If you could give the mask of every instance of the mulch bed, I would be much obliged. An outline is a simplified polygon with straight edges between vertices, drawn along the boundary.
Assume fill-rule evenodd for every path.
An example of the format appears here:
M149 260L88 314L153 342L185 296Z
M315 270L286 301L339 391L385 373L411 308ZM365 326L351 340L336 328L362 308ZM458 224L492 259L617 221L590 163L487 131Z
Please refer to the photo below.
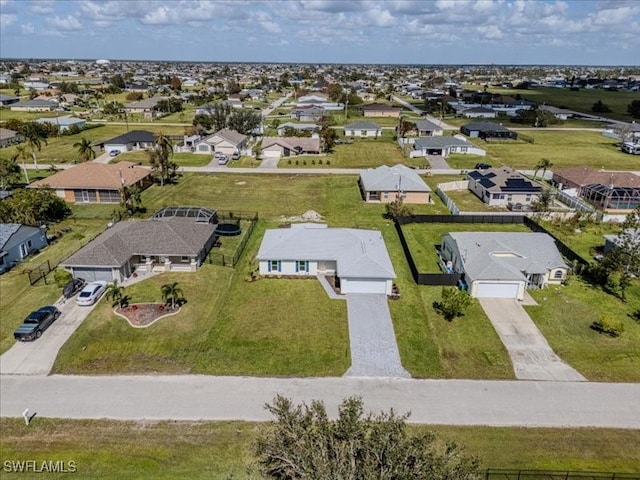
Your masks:
M138 304L131 304L130 306L123 308L119 307L115 309L116 313L126 318L133 327L146 327L163 317L174 314L180 311L180 307L173 308L159 303L140 303Z

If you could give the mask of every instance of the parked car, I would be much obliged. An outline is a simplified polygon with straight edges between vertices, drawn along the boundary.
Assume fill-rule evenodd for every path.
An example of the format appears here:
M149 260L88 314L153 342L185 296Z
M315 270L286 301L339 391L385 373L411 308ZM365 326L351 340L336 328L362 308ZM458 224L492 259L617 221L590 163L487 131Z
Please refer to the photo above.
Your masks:
M489 164L485 163L478 163L475 165L475 169L478 170L483 170L492 168L493 167Z
M114 157L120 154L121 152L118 150L113 150L109 152L109 156Z
M218 164L221 165L225 165L228 163L229 159L230 158L226 155L224 155L218 158Z
M234 160L238 160L240 157L240 153L238 152L234 152L231 157L233 161Z
M81 278L74 278L64 286L63 291L63 296L66 300L70 298L76 294L86 285L86 281Z
M49 305L50 306L45 306L29 314L14 333L14 339L21 341L31 341L41 337L42 333L62 314L56 307Z
M88 306L92 305L97 302L97 301L105 291L106 289L107 282L103 281L96 281L88 284L82 289L80 293L76 299L76 303L81 306Z
M225 156L225 154L219 151L215 151L214 153L214 157L215 159L219 159Z

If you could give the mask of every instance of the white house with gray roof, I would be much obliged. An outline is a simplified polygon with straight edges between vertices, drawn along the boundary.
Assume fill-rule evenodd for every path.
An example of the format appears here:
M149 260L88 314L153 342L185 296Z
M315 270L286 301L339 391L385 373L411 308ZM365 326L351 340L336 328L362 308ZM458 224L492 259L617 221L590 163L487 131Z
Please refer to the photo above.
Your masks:
M356 137L375 138L382 136L382 128L377 123L368 121L359 121L348 124L344 128L344 136Z
M455 136L435 136L431 137L424 137L416 138L413 143L413 151L410 151L410 157L424 157L428 155L436 155L446 157L450 154L454 153L461 154L468 154L482 156L486 156L486 151L478 147L472 143L461 137Z
M373 169L367 169L360 172L359 185L363 199L369 203L389 203L401 198L404 203L421 204L428 204L430 201L430 195L431 189L417 173L415 170L400 164L391 167L383 166Z
M326 224L304 224L292 224L290 228L271 229L266 231L257 255L260 275L268 276L314 277L320 275L335 276L335 282L341 293L365 293L392 294L393 280L396 276L380 231L345 228L328 228Z
M64 261L60 265L70 271L73 275L89 281L102 280L110 282L114 280L122 281L136 272L167 271L195 271L202 264L215 241L215 223L196 221L192 218L172 217L168 218L119 222L108 229Z
M550 284L559 284L565 280L569 268L565 263L551 236L543 233L511 232L451 232L443 236L441 253L444 259L455 272L464 274L464 280L468 284L470 296L480 298L511 298L522 300L526 289L543 288Z

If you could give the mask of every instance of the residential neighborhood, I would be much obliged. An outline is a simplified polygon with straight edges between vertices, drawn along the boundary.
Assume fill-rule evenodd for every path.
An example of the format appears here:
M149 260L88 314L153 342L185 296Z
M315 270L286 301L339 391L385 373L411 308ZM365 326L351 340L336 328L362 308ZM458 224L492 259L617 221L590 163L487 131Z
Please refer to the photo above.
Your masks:
M633 410L639 378L640 296L638 237L640 214L640 157L636 157L638 118L631 107L638 98L640 71L636 68L377 65L2 59L0 66L0 297L1 306L0 365L3 416L15 417L18 400L43 417L68 417L61 396L46 402L20 392L22 378L30 390L58 380L82 403L77 418L102 419L89 401L104 387L83 387L104 380L113 391L150 392L148 416L131 396L128 413L119 415L102 405L103 416L116 420L263 421L264 394L281 391L304 401L305 392L385 398L374 406L415 406L415 423L494 428L547 428L594 427L636 431L640 426ZM12 335L34 314L46 306L58 312L52 322L29 337ZM469 408L485 391L489 403L502 405L496 415L490 404ZM573 400L587 396L602 388L602 397L576 407ZM174 405L186 391L194 391L194 405ZM609 111L593 111L594 95L609 105ZM211 397L221 401L220 412L212 411ZM432 413L424 405L439 402Z

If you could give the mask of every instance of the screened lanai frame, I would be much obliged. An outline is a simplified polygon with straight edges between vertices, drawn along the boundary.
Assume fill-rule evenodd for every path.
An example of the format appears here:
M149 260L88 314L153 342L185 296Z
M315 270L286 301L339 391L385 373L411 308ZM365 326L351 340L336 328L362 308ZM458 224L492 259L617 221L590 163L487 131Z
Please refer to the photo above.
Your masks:
M152 219L172 218L176 217L181 218L193 218L196 223L217 223L217 211L202 207L176 206L170 206L162 209L155 213L151 218Z
M640 205L640 187L618 187L601 184L590 184L582 187L581 192L581 197L585 200L606 210L632 210L636 208Z

